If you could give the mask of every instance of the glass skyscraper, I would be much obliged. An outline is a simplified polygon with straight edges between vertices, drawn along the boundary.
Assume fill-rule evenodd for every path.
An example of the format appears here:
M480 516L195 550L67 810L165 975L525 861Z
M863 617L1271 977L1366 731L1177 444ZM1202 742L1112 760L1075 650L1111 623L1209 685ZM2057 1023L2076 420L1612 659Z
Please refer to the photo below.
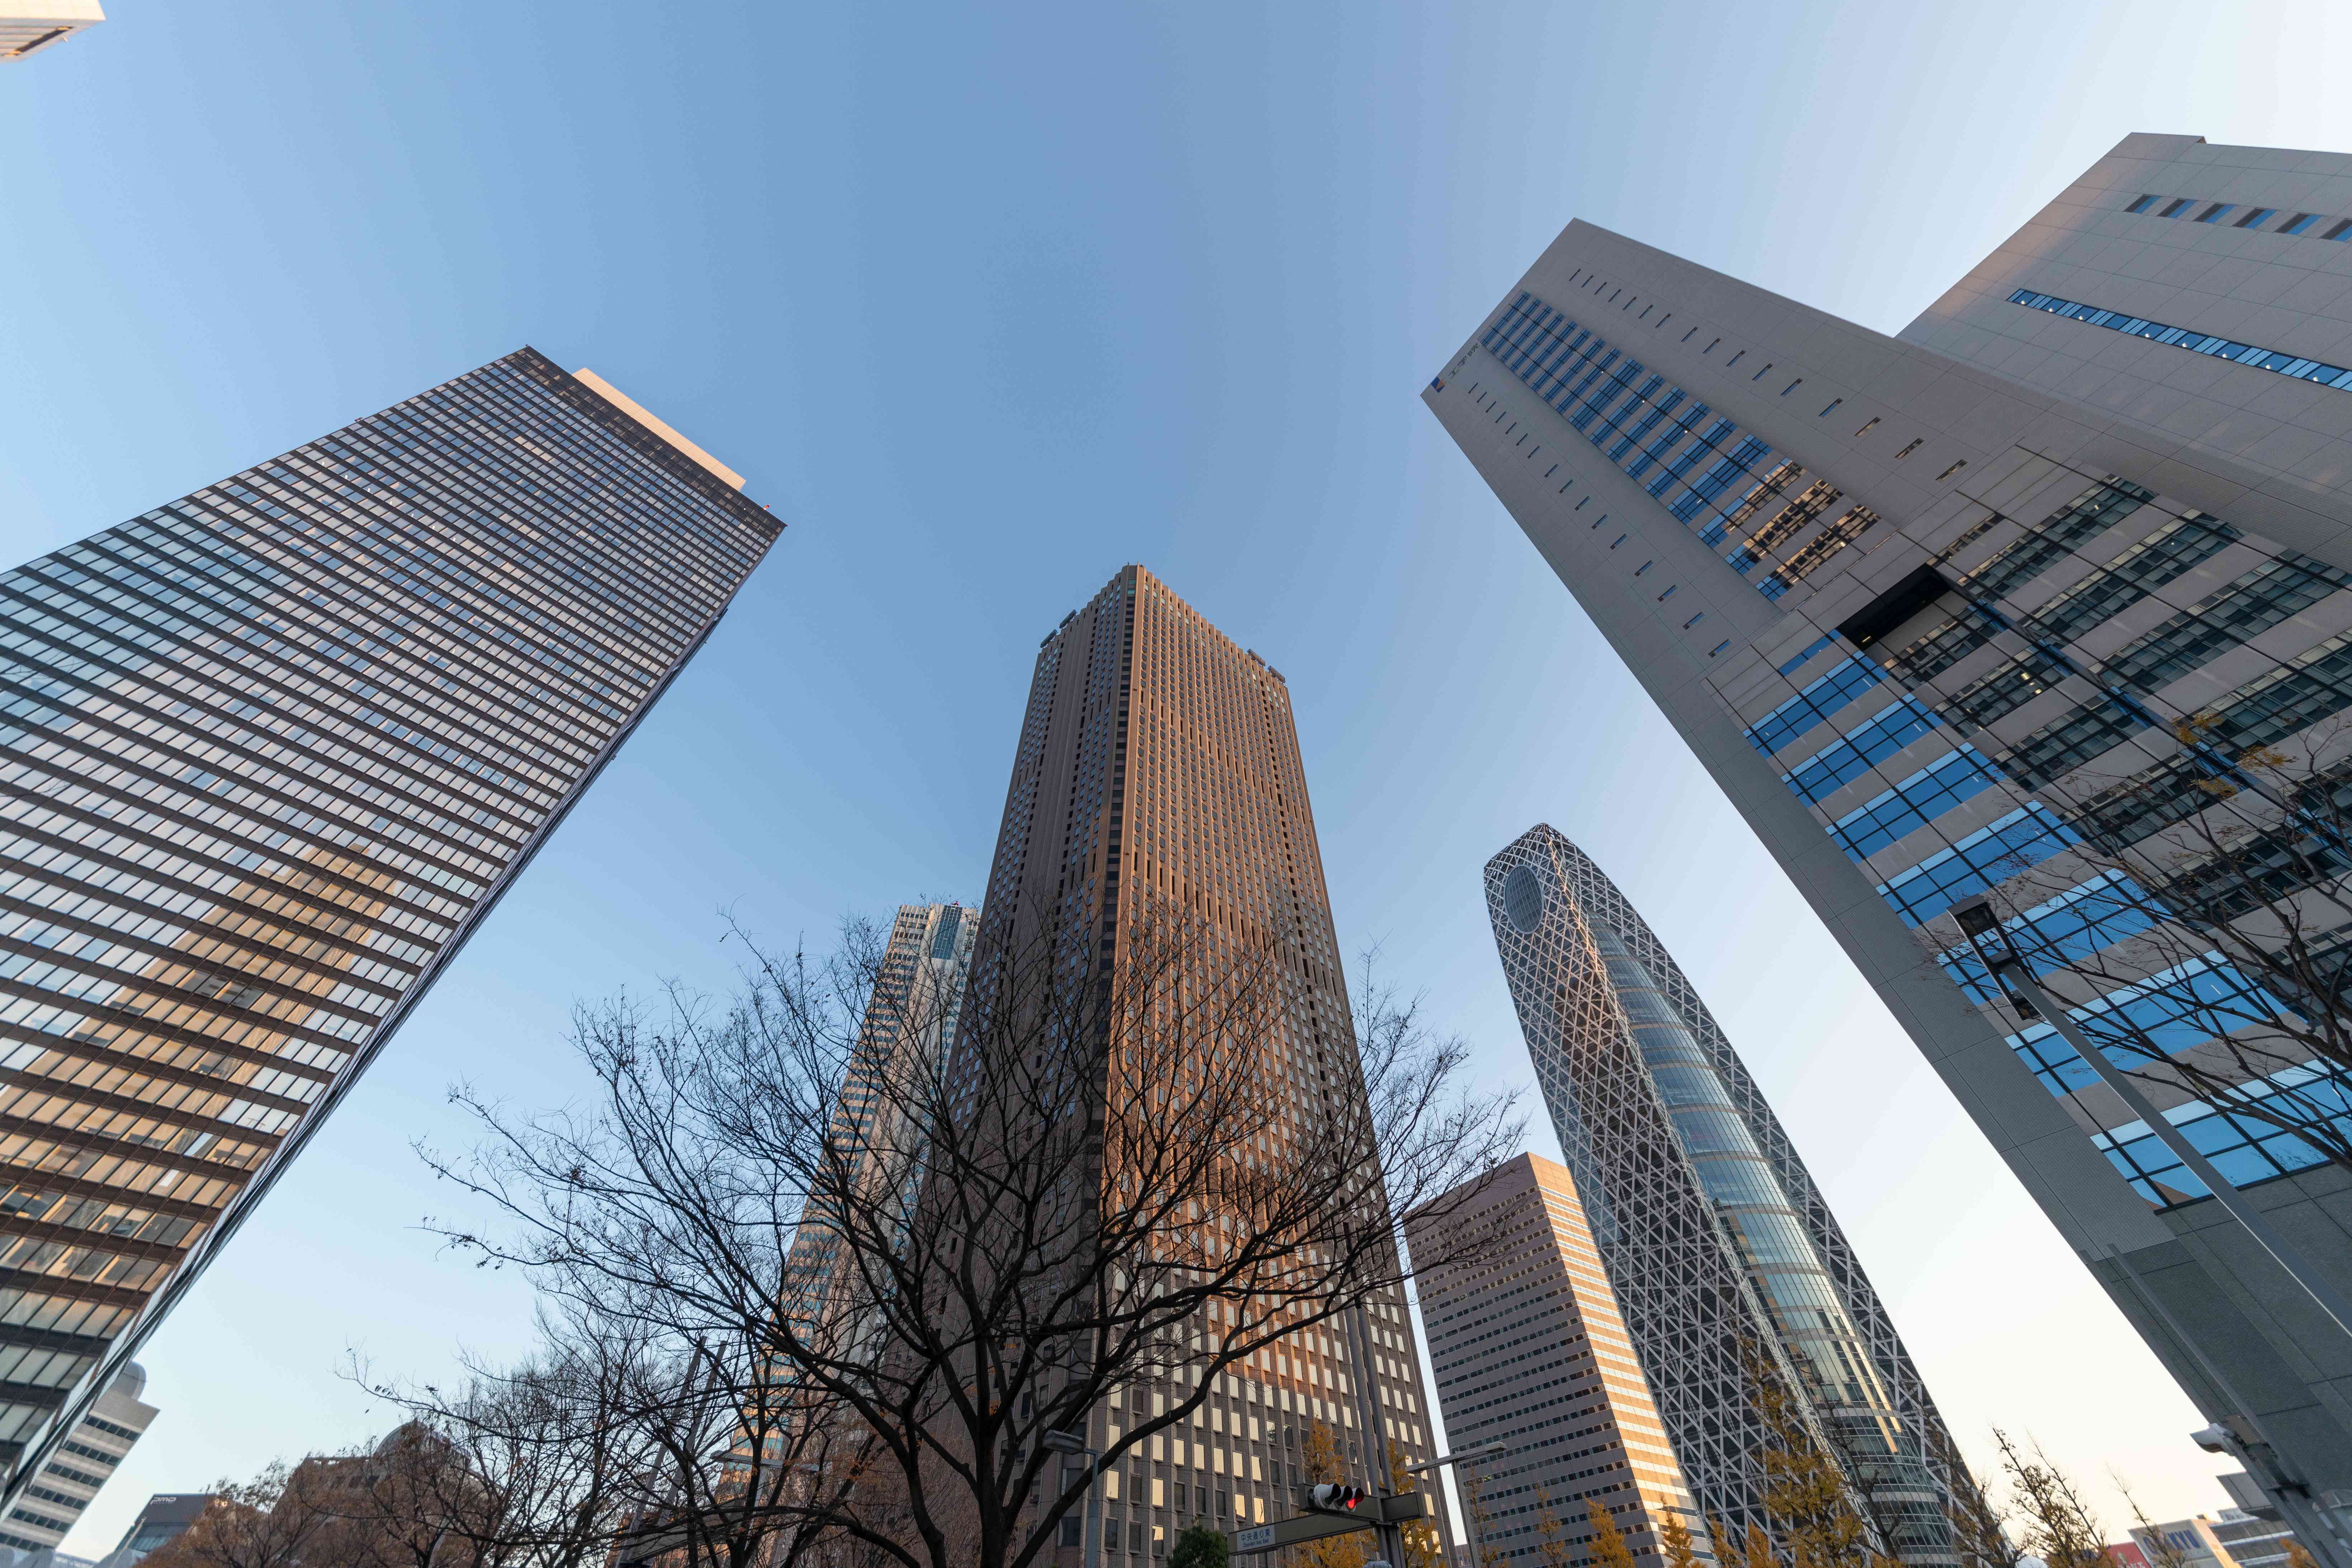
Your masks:
M1487 863L1485 887L1498 950L1538 1078L1627 1332L1685 1483L1703 1514L1738 1530L1772 1523L1764 1504L1763 1453L1805 1434L1843 1464L1857 1504L1906 1563L1955 1563L1947 1499L1959 1463L1941 1420L1883 1306L1781 1127L1695 989L1616 887L1571 841L1539 824ZM1775 1431L1755 1394L1767 1379L1788 1395L1787 1430Z
M1423 397L1766 844L2019 1177L2194 1400L2273 1481L2320 1507L2352 1508L2352 1339L2319 1299L2352 1293L2350 1077L2331 1053L2277 1026L2313 995L2246 974L2211 944L2283 940L2239 919L2292 908L2322 970L2352 950L2339 805L2352 797L2343 736L2352 696L2352 337L2336 302L2352 285L2352 157L2131 135L1894 338L1576 222L1504 296ZM1980 892L2099 1051L2287 1237L2324 1289L2306 1290L2046 1021L2024 1021L1994 992L1950 911ZM2299 805L2266 776L2300 758Z
M0 1131L10 1184L0 1211L0 1452L15 1500L390 1037L594 775L701 644L782 526L720 465L587 371L570 374L528 348L5 574L0 588Z

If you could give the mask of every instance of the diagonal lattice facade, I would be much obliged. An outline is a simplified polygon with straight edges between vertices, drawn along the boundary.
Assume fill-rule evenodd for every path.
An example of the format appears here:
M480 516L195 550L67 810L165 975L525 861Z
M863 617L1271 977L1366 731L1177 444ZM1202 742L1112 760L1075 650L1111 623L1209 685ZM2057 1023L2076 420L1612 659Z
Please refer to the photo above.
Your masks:
M1686 977L1617 888L1571 841L1539 824L1487 863L1485 884L1498 948L1541 1089L1664 1424L1699 1508L1738 1530L1767 1520L1760 1458L1775 1436L1749 1394L1759 1360L1793 1396L1793 1417L1845 1459L1854 1495L1905 1563L1953 1563L1945 1497L1956 1476L1948 1436L1884 1308L1777 1120Z

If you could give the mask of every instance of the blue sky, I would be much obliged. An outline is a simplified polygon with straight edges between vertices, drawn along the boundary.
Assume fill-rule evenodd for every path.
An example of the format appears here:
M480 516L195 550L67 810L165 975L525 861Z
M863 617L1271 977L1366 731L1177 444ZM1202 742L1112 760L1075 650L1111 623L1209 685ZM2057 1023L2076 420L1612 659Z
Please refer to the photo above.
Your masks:
M0 555L32 557L526 343L598 372L730 465L791 526L704 653L144 1358L162 1416L69 1546L106 1550L146 1496L363 1437L387 1422L336 1368L439 1375L458 1344L495 1353L519 1342L522 1287L440 1256L418 1223L452 1209L410 1147L463 1139L443 1097L459 1078L530 1106L580 1092L559 1040L572 1002L675 976L721 984L720 909L782 942L918 896L980 896L1036 640L1126 561L1140 561L1289 677L1343 942L1376 942L1500 1083L1528 1079L1478 894L1485 858L1539 818L1583 842L1643 910L1727 1024L1832 1198L1955 1426L1977 1454L1993 1420L2037 1435L2120 1527L2112 1464L2159 1517L2221 1505L2188 1405L2097 1291L1417 401L1415 393L1558 229L1578 216L1890 331L2128 131L2352 150L2352 109L2316 72L2352 46L2347 16L2327 5L2138 4L983 6L114 0L111 21L0 76Z

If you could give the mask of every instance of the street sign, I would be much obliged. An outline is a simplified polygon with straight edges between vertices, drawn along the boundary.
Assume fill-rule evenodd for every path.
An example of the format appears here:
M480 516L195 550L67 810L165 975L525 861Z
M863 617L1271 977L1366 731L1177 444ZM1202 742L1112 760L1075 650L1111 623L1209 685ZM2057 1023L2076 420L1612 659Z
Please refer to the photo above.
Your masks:
M1416 1491L1377 1499L1378 1508L1353 1515L1313 1512L1237 1531L1233 1537L1231 1550L1236 1555L1259 1553L1330 1535L1376 1529L1381 1523L1395 1523L1425 1517L1426 1511L1421 1493Z

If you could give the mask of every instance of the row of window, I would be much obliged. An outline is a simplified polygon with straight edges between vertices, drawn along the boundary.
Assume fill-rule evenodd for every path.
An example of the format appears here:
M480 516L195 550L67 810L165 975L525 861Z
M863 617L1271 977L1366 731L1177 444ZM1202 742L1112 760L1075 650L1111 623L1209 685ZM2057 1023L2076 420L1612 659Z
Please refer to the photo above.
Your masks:
M1920 927L1961 900L1990 889L2054 856L2077 840L2075 833L2040 803L2032 803L1994 821L1880 886L1880 894L1910 926Z
M1753 510L1760 490L1770 491L1766 467L1773 449L1674 384L1546 302L1523 291L1480 339L1490 352L1654 499L1712 549L1729 536L1736 510ZM1765 595L1777 598L1789 586L1785 580ZM1740 500L1726 505L1721 498L1736 489Z
M1832 823L1831 832L1858 863L1994 784L1999 775L1974 748L1962 746Z
M92 1156L68 1173L125 1189L122 1205L46 1194L36 1166L57 1163L54 1144L22 1147L12 1208L67 1227L89 1245L46 1239L14 1266L50 1276L46 1292L14 1292L0 1362L24 1361L15 1324L102 1336L120 1328L125 1310L74 1303L84 1281L143 1292L200 1223L174 1204L143 1208L129 1182L196 1167L233 1124L288 1128L551 811L757 560L774 527L658 473L527 368L486 371L8 574L8 676L22 709L4 768L26 788L0 835L9 894L40 913L7 931L17 984L47 988L55 1006L16 997L0 1023L22 1046L2 1110L76 1134ZM243 1173L197 1183L209 1205L228 1197ZM248 1169L267 1152L259 1142L235 1146ZM266 1010L305 1020L262 1027Z
M1881 679L1877 665L1866 657L1856 656L1837 666L1750 726L1748 738L1761 754L1770 756L1840 710L1870 689Z
M1793 793L1808 804L1814 805L1879 763L1940 725L1939 719L1913 698L1906 697L1791 769L1783 776Z
M2206 201L2190 197L2168 198L2159 194L2143 194L2126 205L2125 211L2206 225L2222 225L2238 229L2261 229L2280 215L2280 208ZM2352 218L2338 219L2330 224L2326 215L2297 211L2269 228L2269 232L2290 236L2305 235L2327 224L2318 237L2339 242L2352 241Z
M2352 389L2352 370L2282 352L2267 349L2020 288L2008 298L2011 302L2202 354L2341 389Z
M2289 553L2263 562L2103 660L2106 673L2151 692L2346 584L2352 575ZM2261 1017L2268 1003L2240 976L2202 970L2134 987L2074 1011L2087 1031L2126 1051L2180 1051ZM2072 641L2241 537L2226 524L2196 515L2168 522L2035 614L2020 623L2051 645ZM2229 755L2294 733L2352 703L2352 653L2339 637L2278 667L2214 710L2213 732ZM2032 836L2027 850L1997 853L1996 878L2005 879L2064 846L2079 827L2110 843L2131 842L2210 805L2197 757L2171 757L2090 801L2071 826L2045 830L2021 817L2009 832ZM2152 922L2147 896L2102 874L2011 921L2031 962L2044 973L2126 940ZM2003 760L2007 772L2038 789L2149 726L2148 716L2102 693L2028 737ZM2112 481L2093 490L1986 564L1968 586L2011 591L2137 509L2147 493ZM2305 1139L2202 1102L2174 1113L2195 1142L2240 1181L2258 1181L2316 1163L2322 1157ZM2160 1206L2204 1194L2146 1128L2122 1128L2096 1139L2105 1154L2148 1201ZM2068 673L2063 662L2030 650L1947 700L1982 722ZM1947 885L1956 861L1984 861L1993 833L1888 885L1909 920L1927 919L1977 877L1960 871L1961 889ZM1916 677L1937 675L1986 640L1985 616L1962 611L1896 655L1895 666ZM2091 1070L2039 1025L2010 1042L2053 1093L2070 1094L2095 1081ZM1990 981L1965 949L1944 956L1946 971L1979 1003L1996 1000ZM1937 882L1932 902L1917 896L1928 881Z
M2038 801L2013 811L1885 882L1880 892L1910 925L1924 925L1960 898L2010 879L2091 834L2106 843L2133 842L2209 805L2210 757L2185 754L2159 761L2061 817ZM2163 524L2017 626L2041 642L1937 702L1940 713L1982 725L2017 710L2074 672L2056 651L2241 539L2228 524L2194 513ZM2248 569L2109 655L2101 673L2151 692L2348 584L2352 574L2285 552ZM1886 666L1912 687L1936 679L1984 645L2003 624L1989 602L2011 594L2153 500L2147 490L2110 478L2042 521L1964 580L1968 604L1893 655ZM2231 756L2283 740L2352 706L2352 635L2330 639L2245 684L2209 711L2212 754ZM2126 1049L2184 1050L2235 1026L2214 1016L2248 992L2244 981L2210 973L2172 976L2076 1010L2087 1028ZM2046 973L2131 937L2153 919L2146 895L2099 875L2011 921L2034 966ZM2002 768L2025 789L2041 790L2156 722L2134 703L2101 692L2023 739L2002 760ZM1916 773L1828 826L1858 861L1994 782L1958 752ZM2199 1102L2173 1115L2237 1180L2261 1180L2319 1160L2309 1142L2220 1106ZM1898 704L1787 774L1791 791L1814 802L1925 730ZM2203 1194L2145 1128L2122 1128L2098 1140L2102 1151L2149 1201L2161 1206ZM1869 687L1836 667L1748 729L1752 744L1788 743ZM2092 1081L2087 1065L2061 1051L2044 1026L2010 1042L2054 1093L2069 1094ZM1996 999L1989 978L1964 950L1942 960L1952 978L1980 1003ZM2299 1089L2295 1111L2339 1121L2338 1110ZM1780 667L1790 676L1832 644L1823 637ZM2256 1082L2246 1095L2284 1092Z

